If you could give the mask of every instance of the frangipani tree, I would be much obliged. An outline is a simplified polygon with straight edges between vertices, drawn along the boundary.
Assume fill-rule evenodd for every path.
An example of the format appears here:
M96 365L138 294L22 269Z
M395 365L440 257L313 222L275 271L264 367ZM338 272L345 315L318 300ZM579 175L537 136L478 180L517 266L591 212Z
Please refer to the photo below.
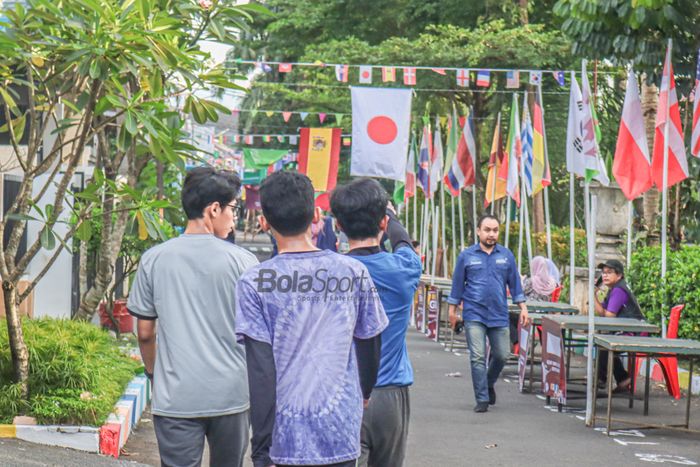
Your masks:
M99 263L93 285L82 297L78 318L89 319L107 290L127 224L134 219L152 235L158 235L159 218L152 213L170 202L156 199L150 193L136 189L141 171L155 160L183 167L193 148L185 142L182 113L177 111L176 102L199 123L218 119L218 111L229 111L218 104L195 96L195 90L214 87L236 88L230 77L211 63L197 45L202 39L233 43L237 31L252 19L251 14L267 11L256 5L237 6L233 0L29 0L26 7L19 4L6 12L0 35L0 114L4 124L0 130L6 134L13 149L12 161L23 173L18 194L0 225L0 236L10 233L0 252L0 269L15 378L24 399L29 393L29 357L22 332L18 308L72 238L89 239L95 211L101 218ZM68 194L75 171L86 162L87 153L94 155L94 176L74 203ZM18 282L42 247L52 252L49 260L21 294L18 289ZM28 239L27 251L20 254L20 243L27 221L34 219L42 223L41 236ZM45 194L54 193L46 203ZM63 222L68 228L56 229Z

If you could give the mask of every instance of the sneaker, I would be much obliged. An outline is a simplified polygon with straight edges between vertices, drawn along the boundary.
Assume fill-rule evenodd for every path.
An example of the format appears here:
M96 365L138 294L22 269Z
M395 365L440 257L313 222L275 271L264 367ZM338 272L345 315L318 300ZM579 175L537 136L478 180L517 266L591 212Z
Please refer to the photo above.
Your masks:
M488 411L488 403L486 402L478 402L474 408L474 412L479 413L483 413Z
M491 388L488 388L489 398L489 405L495 405L496 401L496 393L494 388L493 387L489 387Z

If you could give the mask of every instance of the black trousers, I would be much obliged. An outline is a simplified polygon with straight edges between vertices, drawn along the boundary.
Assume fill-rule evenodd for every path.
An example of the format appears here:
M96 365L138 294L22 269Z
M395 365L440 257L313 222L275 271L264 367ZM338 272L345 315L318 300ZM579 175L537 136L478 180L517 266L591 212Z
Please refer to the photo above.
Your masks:
M615 355L613 359L613 374L615 380L618 384L628 378L629 374L626 369L621 359L618 355ZM603 381L607 381L608 363L608 351L601 349L599 359L599 373L598 371L599 380Z

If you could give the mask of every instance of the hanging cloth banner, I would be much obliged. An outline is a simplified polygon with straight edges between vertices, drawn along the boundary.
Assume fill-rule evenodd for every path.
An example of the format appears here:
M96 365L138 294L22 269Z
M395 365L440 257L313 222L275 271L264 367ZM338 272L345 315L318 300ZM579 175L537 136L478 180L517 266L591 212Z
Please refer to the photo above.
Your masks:
M249 170L262 169L267 169L269 165L278 161L289 152L285 149L282 150L274 149L243 148L245 169Z
M351 176L373 176L405 182L406 164L409 145L412 89L351 87L352 113L352 129Z
M302 128L300 132L300 140L298 160L298 171L309 177L316 192L323 192L333 190L336 186L340 149L341 128Z

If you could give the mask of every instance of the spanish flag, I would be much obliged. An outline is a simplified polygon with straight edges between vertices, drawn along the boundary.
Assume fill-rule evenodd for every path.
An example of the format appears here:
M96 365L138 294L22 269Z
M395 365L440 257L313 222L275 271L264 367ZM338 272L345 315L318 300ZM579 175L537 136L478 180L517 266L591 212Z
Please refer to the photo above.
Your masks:
M300 137L298 164L298 171L309 177L316 192L324 192L332 190L336 187L342 128L301 128Z

